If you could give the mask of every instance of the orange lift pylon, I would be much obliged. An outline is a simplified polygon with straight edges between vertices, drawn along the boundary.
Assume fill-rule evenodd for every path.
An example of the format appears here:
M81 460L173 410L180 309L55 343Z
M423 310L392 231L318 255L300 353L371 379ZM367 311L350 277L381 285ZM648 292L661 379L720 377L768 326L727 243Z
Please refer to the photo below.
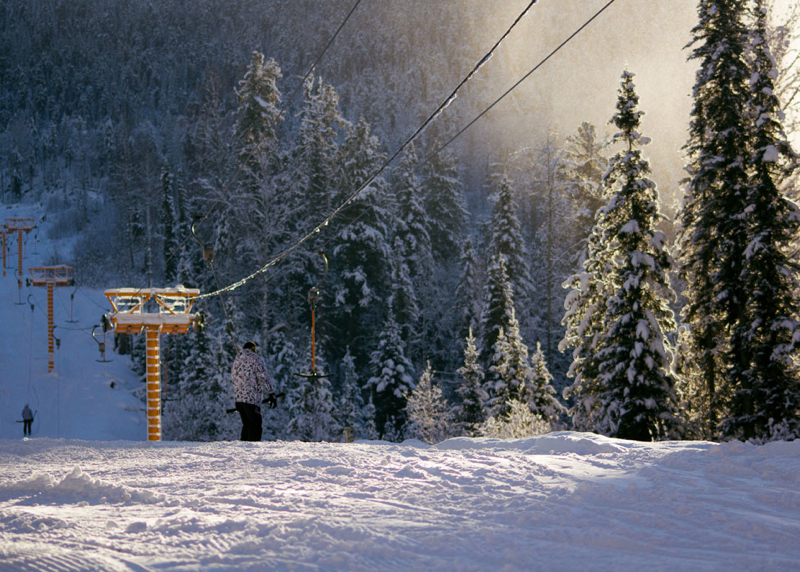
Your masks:
M144 330L146 338L146 381L147 403L147 437L149 441L161 441L161 393L160 334L184 334L200 316L190 313L194 300L199 294L199 289L189 289L179 286L175 288L155 288L141 289L129 288L109 289L104 292L114 310L106 318L113 325L115 333L137 334Z
M7 233L17 232L18 236L18 275L17 273L20 305L21 303L21 297L23 270L23 232L28 233L35 228L35 219L31 218L6 218L5 226ZM5 247L4 249L4 259L5 257ZM4 267L5 270L5 262Z
M7 257L7 235L9 232L4 224L0 229L0 233L2 233L2 247L3 251L2 258L2 267L3 277L7 276L6 275Z
M54 330L54 288L62 286L72 286L73 282L73 272L70 266L61 265L57 266L30 267L29 270L31 277L31 284L34 286L44 286L47 288L48 350L48 373L53 371L55 358L53 328Z

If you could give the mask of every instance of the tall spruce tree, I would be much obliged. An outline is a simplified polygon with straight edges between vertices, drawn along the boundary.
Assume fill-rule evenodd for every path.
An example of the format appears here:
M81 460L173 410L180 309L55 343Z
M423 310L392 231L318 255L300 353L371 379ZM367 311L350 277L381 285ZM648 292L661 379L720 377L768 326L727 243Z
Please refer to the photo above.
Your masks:
M424 209L427 214L427 228L434 257L438 264L453 259L461 253L461 241L468 216L460 181L458 177L455 155L449 150L442 150L423 163L421 184L424 197L423 201ZM435 140L431 147L435 149L441 147L441 142Z
M366 387L370 392L375 409L375 424L381 438L397 441L403 437L403 429L406 422L405 408L407 395L414 387L414 369L410 361L406 358L404 345L400 336L400 329L390 309L378 342L377 347L372 353L370 367L373 375L367 380Z
M507 274L505 259L503 255L495 256L491 258L487 274L487 279L484 288L484 301L481 318L481 362L487 368L494 351L494 346L502 329L508 329L515 311L514 293Z
M413 143L405 153L394 173L393 193L395 197L396 206L395 235L402 243L402 251L413 283L418 286L430 280L433 263L430 237L428 231L430 224L429 218L423 205L421 184L416 172L418 162Z
M539 342L537 342L536 349L530 357L531 377L528 381L529 387L528 396L528 404L532 412L547 421L554 430L559 426L558 420L561 415L567 411L558 399L553 384L553 375L550 373L544 353Z
M345 346L349 345L358 368L364 368L370 360L368 351L382 330L384 319L392 252L390 238L391 211L387 204L387 185L383 177L376 177L370 185L353 198L353 193L376 172L385 158L380 152L378 139L371 135L368 123L362 119L348 130L348 134L340 149L341 170L337 182L337 204L343 204L349 200L348 207L332 222L333 244L333 255L331 259L331 280L335 307L331 309L331 324L337 328L334 341L340 346L331 348L338 355L343 355Z
M282 117L279 109L280 95L276 81L282 77L280 68L273 58L265 61L264 55L256 51L252 55L250 64L236 91L238 106L235 129L236 145L239 155L240 168L244 171L241 178L246 186L258 185L269 155L275 151L276 141L276 128Z
M777 74L767 40L767 8L763 0L755 2L755 24L752 36L751 57L753 68L751 79L751 97L748 107L752 127L750 164L752 168L748 186L746 218L749 229L745 260L740 279L741 287L748 299L743 318L733 325L730 347L742 353L729 356L735 382L728 406L728 417L721 422L722 435L727 438L766 440L797 438L800 434L800 378L793 346L793 334L798 331L798 265L790 259L788 248L797 237L800 226L800 209L780 190L780 184L797 165L798 159L788 142L781 123L782 114L774 83Z
M354 360L348 348L341 362L341 375L340 390L337 394L336 399L335 417L340 427L344 429L350 427L351 437L367 438L366 431L365 406Z
M750 68L746 58L747 40L747 0L702 0L699 4L699 22L692 31L694 48L690 57L699 63L693 95L694 100L689 141L686 146L690 175L681 216L681 276L686 285L683 322L688 328L688 335L681 348L688 351L695 368L686 372L687 393L695 396L691 409L701 412L700 437L719 438L719 422L727 417L725 403L735 387L747 385L746 342L742 336L730 337L734 327L745 320L750 299L740 281L747 260L748 236L748 141L750 132L747 105L750 98Z
M419 336L415 335L418 329L417 324L419 319L420 311L415 287L412 281L405 254L405 245L400 237L396 237L390 261L391 265L391 292L388 303L395 316L401 331L401 337L404 343L413 346Z
M530 298L533 289L529 266L527 249L522 235L518 212L519 208L516 193L509 178L504 174L493 175L493 206L490 224L489 252L493 255L502 255L505 259L507 275L517 301L521 304L525 304Z
M164 278L167 284L174 284L177 277L178 249L178 241L175 234L176 228L176 217L174 189L174 178L167 167L163 167L161 180L162 184L162 195L161 222L163 241L164 271Z
M478 258L473 245L472 239L468 237L464 240L460 260L460 275L455 290L456 310L458 314L456 320L455 332L458 340L466 339L470 332L478 329L480 317L480 285L479 274L480 268Z
M456 391L461 400L453 409L453 415L456 423L460 425L463 433L469 436L476 436L477 426L484 422L486 417L486 405L490 397L484 386L484 371L479 361L479 357L471 327L469 328L464 355L464 365L456 371L463 381Z
M658 220L658 197L654 183L648 178L649 164L642 156L640 147L650 141L639 133L640 119L644 112L639 111L632 72L624 71L616 112L612 120L619 130L611 141L624 147L612 158L603 182L610 202L603 208L599 231L602 259L610 261L611 267L605 278L610 294L606 299L601 334L594 351L598 363L597 384L572 389L577 393L581 409L589 414L594 430L609 436L640 440L653 440L676 437L679 424L675 381L671 373L672 350L667 336L677 329L669 303L674 297L666 277L672 261L665 247L666 236L654 228Z
M602 392L604 387L598 382L599 361L596 354L604 331L603 322L606 301L610 294L609 283L605 280L611 269L611 265L602 248L601 232L604 215L601 210L597 215L597 223L590 234L587 246L587 259L582 263L583 269L564 282L564 287L569 289L565 302L565 313L562 322L566 327L564 337L559 345L559 350L563 352L572 347L572 360L567 375L573 379L573 384L563 390L564 397L573 403L570 413L574 428L581 431L592 431L594 427L592 399L582 399L583 395L590 395Z

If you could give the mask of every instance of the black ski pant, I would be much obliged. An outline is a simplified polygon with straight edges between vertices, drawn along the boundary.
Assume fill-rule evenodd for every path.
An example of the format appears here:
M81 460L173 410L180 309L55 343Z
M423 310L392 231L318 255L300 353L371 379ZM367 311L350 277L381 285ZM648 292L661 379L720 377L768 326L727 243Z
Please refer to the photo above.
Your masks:
M235 402L236 409L239 413L243 424L241 435L241 441L261 441L262 431L262 423L261 408L257 405L241 402Z
M23 430L24 436L28 436L31 435L31 431L32 419L28 420L23 420Z

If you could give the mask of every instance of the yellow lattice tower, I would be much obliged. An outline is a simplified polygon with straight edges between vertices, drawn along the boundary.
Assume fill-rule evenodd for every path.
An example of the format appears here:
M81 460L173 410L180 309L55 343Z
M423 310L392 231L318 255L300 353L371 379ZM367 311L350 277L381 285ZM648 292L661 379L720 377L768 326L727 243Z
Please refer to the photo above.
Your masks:
M13 218L6 218L5 226L7 233L17 232L18 236L18 278L19 300L21 303L21 297L23 270L23 232L27 233L35 228L35 219L31 218ZM5 257L5 239L4 241L4 259ZM4 270L5 268L5 260L4 262Z
M199 294L199 289L188 289L180 286L176 288L150 289L119 288L106 290L105 294L111 304L113 311L108 318L116 333L137 334L144 330L146 339L147 436L149 441L161 441L161 383L160 360L160 334L185 334L198 316L189 312L195 299ZM150 307L156 311L145 311Z
M66 286L73 286L73 273L71 267L63 265L53 266L31 267L29 270L31 277L31 282L33 286L43 286L47 288L48 350L48 373L54 371L54 338L53 334L54 322L54 307L53 300L55 287Z

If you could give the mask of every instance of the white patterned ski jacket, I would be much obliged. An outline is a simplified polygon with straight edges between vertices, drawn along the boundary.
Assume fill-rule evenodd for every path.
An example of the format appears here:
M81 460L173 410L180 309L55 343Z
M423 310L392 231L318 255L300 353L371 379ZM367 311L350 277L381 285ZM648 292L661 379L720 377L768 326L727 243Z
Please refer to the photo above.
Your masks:
M242 402L260 406L262 399L262 390L268 394L275 392L274 385L268 373L263 359L250 349L244 349L238 354L233 363L231 374L234 391L234 401Z

